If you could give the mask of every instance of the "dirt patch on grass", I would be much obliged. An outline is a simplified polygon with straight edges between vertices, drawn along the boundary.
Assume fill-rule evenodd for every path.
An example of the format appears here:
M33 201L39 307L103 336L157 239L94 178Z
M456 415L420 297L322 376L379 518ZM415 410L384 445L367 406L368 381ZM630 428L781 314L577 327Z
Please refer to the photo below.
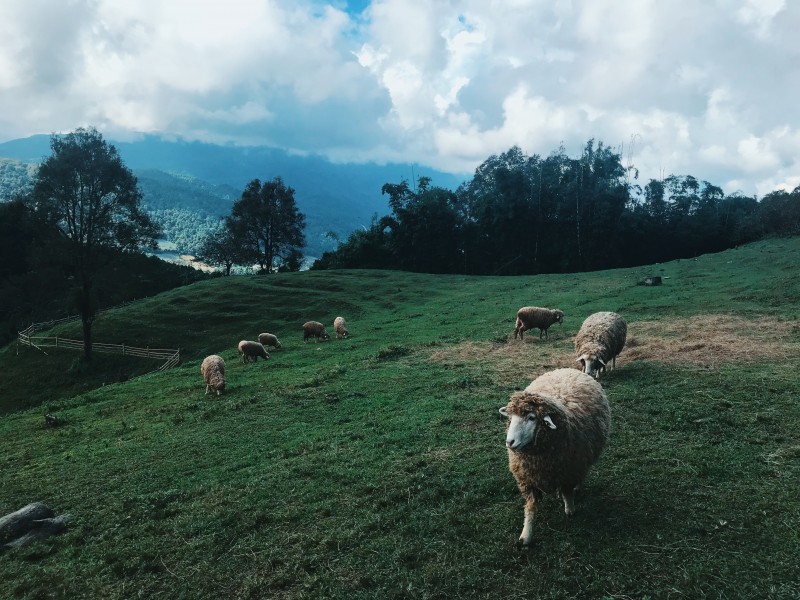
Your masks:
M685 319L667 319L655 321L640 321L629 324L626 346L616 362L618 367L632 361L639 360L713 368L722 364L737 363L751 364L766 361L789 362L799 351L800 325L796 322L779 320L767 317L748 319L729 315L707 314ZM546 341L534 340L522 342L510 339L506 342L477 342L469 341L436 350L431 354L431 360L453 367L482 365L491 369L499 383L510 383L520 378L534 378L551 369L565 367L576 367L573 335L562 339Z

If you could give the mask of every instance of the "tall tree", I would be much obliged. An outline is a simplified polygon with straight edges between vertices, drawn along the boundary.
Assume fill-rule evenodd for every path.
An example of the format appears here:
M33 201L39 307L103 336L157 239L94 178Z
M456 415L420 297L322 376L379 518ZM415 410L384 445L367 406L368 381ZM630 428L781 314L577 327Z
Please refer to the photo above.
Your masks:
M223 222L220 226L208 233L201 244L198 254L198 258L209 265L214 266L223 267L225 275L229 275L234 264L241 262L242 253L227 224Z
M241 199L234 203L231 214L227 220L227 224L234 238L242 249L246 258L259 265L262 272L271 273L279 270L296 270L302 262L301 248L305 245L303 230L305 226L305 215L299 211L294 198L294 189L286 186L279 176L271 181L262 183L257 179L252 180L243 191Z
M73 293L73 301L80 314L83 326L84 358L90 361L92 349L91 331L97 304L95 295L96 277L107 249L137 251L145 247L156 247L159 228L141 209L142 195L135 176L124 164L115 147L106 143L100 133L94 128L80 128L64 136L52 134L50 142L52 155L45 159L34 179L31 200L35 213L60 230L64 244L63 255L69 262L76 283Z

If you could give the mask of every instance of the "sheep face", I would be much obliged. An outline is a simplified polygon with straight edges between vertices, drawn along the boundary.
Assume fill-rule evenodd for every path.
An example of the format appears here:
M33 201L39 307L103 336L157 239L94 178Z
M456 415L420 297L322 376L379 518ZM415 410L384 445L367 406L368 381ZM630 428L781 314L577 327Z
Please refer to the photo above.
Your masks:
M605 360L594 354L585 354L576 359L581 365L583 372L598 379L599 379L600 373L605 370L606 364Z
M547 415L542 416L534 412L527 412L523 414L513 414L508 412L508 407L502 407L499 412L504 416L510 419L507 430L506 445L509 450L516 452L524 450L533 442L537 435L537 430L542 427L548 429L556 429L556 425L551 416Z
M556 322L563 325L564 315L563 311L559 310L555 310L554 313L556 318Z

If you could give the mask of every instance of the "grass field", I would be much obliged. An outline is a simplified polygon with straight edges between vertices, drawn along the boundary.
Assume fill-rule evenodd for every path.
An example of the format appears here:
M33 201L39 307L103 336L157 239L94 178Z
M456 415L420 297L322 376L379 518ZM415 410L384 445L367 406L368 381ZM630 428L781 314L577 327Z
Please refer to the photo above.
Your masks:
M103 314L94 326L97 341L156 347L181 347L184 363L174 370L118 382L120 373L135 375L156 367L99 361L88 368L72 353L46 355L13 344L2 351L5 383L0 421L0 516L38 499L77 518L66 533L34 545L0 554L0 598L632 598L799 598L800 589L800 381L795 365L800 345L800 239L767 241L718 254L642 268L554 276L487 278L367 271L321 272L213 279ZM616 310L629 321L629 339L614 371L601 379L613 411L610 443L577 497L578 515L568 520L557 497L546 495L535 521L533 549L518 549L523 503L506 464L504 423L496 410L536 376L555 367L575 365L572 341L585 316L600 310ZM523 343L512 339L515 310L529 304L563 309L566 324L552 327L547 342L530 331ZM275 332L284 344L269 360L242 366L235 345L264 331ZM209 353L221 354L227 362L228 391L220 398L205 395L198 364ZM303 344L300 324L313 318L331 326L335 315L347 317L351 339ZM634 285L646 273L666 277L660 288ZM44 426L43 413L55 413L65 424L53 429ZM59 329L59 335L79 335L75 327Z

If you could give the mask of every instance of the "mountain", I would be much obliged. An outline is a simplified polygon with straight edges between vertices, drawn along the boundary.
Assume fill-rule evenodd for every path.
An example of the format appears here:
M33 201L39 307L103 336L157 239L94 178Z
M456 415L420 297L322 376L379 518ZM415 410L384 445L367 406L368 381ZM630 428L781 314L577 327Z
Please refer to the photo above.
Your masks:
M228 146L186 141L173 141L147 134L135 142L107 140L116 146L124 162L139 178L147 208L155 210L177 209L193 213L195 218L206 219L228 214L232 203L237 199L248 182L257 178L264 181L280 176L287 185L295 189L298 206L306 216L307 255L317 256L334 245L324 234L334 230L342 239L361 225L368 225L373 215L381 216L389 212L387 201L381 193L382 185L426 176L431 178L433 185L454 189L468 176L459 176L409 164L333 163L318 155L303 156L291 154L277 148ZM0 144L0 156L26 163L37 163L50 154L49 135L37 135Z

